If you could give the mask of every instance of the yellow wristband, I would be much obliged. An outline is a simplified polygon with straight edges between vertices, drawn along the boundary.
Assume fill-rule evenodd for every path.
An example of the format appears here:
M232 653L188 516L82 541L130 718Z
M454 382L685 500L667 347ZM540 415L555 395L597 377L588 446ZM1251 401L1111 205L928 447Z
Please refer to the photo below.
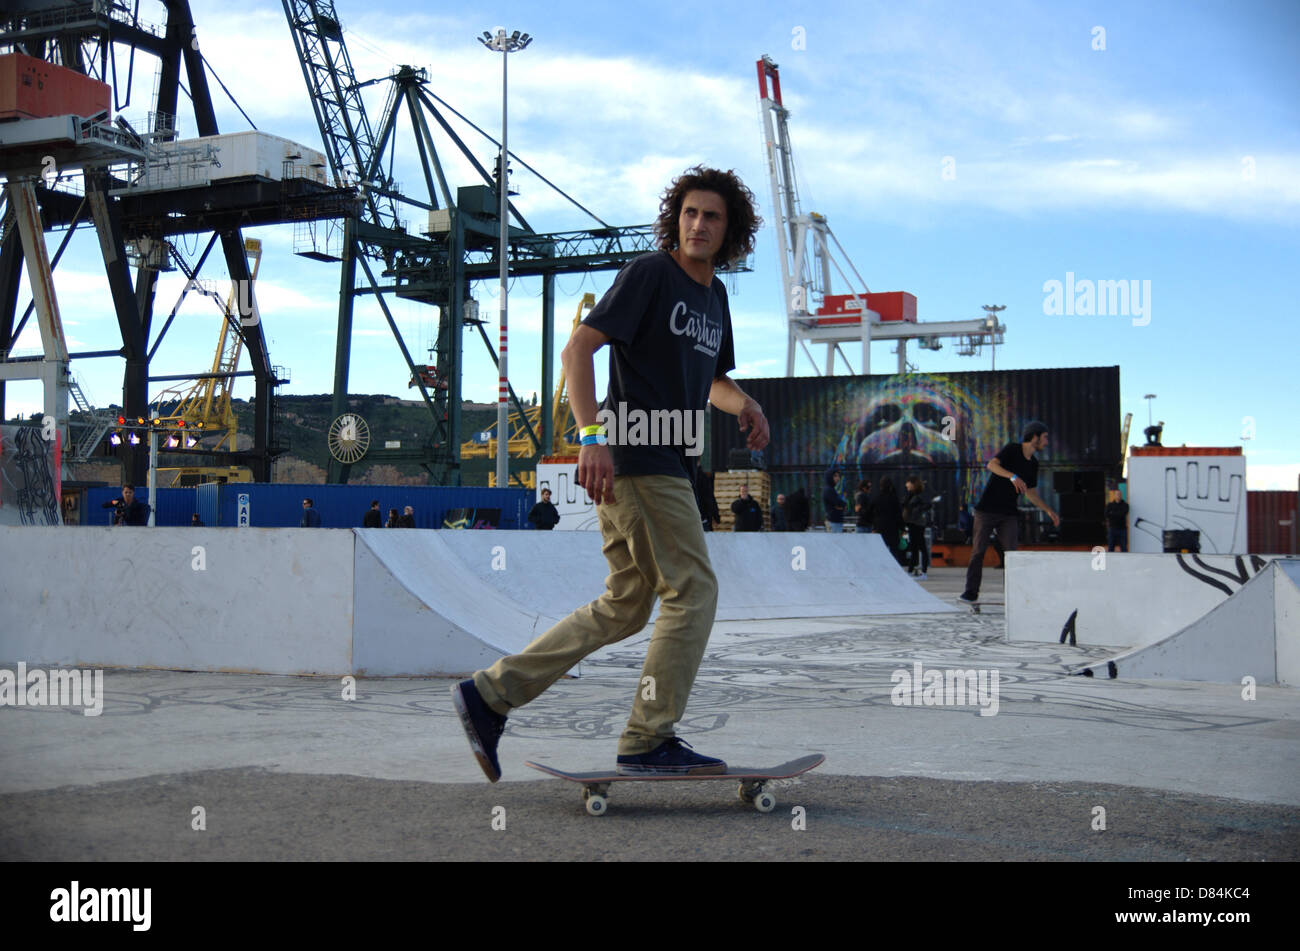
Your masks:
M595 435L606 435L606 431L602 425L597 424L588 426L582 428L580 435L584 436Z

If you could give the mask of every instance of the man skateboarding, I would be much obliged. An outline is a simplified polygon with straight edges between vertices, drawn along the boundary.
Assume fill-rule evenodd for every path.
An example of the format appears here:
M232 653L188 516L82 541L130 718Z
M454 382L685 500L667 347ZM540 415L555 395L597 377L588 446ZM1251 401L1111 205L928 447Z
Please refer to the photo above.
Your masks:
M1060 517L1039 496L1036 490L1039 463L1033 456L1047 446L1049 437L1047 425L1033 421L1025 429L1020 442L1009 443L985 466L993 475L976 505L973 530L973 544L964 590L959 599L969 603L978 602L982 576L982 561L995 530L1007 552L1018 548L1018 499L1022 494L1050 517L1054 525L1060 526Z
M474 753L490 782L501 778L496 749L509 711L532 700L589 653L639 632L647 622L657 595L661 604L628 723L618 743L618 774L714 774L726 771L725 762L695 753L674 735L674 725L683 715L714 619L718 590L692 485L699 448L691 423L702 423L707 402L736 417L751 450L762 450L769 441L769 426L760 406L725 375L735 366L726 288L713 270L751 251L759 224L752 194L735 174L696 166L675 180L663 195L655 228L660 250L636 258L624 267L607 293L574 332L562 354L573 414L583 438L576 478L596 503L609 570L604 593L551 628L518 654L506 658L452 687L454 701ZM594 355L610 343L609 392L599 412L595 398ZM646 418L668 421L662 426L644 426Z

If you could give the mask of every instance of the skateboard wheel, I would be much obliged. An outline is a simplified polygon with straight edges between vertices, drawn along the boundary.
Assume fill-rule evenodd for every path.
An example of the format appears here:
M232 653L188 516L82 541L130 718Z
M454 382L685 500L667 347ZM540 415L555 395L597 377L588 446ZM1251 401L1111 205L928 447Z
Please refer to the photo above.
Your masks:
M593 816L600 816L605 814L608 808L606 796L598 795L590 795L585 798L586 811Z
M753 800L755 808L762 813L767 813L772 811L776 805L776 799L771 793L765 792L761 792Z

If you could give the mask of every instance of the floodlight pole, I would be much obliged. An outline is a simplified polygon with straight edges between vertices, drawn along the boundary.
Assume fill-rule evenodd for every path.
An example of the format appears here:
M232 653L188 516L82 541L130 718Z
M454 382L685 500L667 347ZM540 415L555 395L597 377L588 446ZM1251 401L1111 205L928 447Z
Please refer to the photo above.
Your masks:
M499 261L500 265L499 324L499 373L497 430L496 486L500 488L507 487L509 482L508 429L508 413L509 391L507 358L508 354L507 320L508 310L508 227L507 124L507 70L508 54L526 48L533 37L515 30L509 37L503 27L497 27L495 34L485 31L479 40L486 48L502 53L502 127L498 179L499 209Z

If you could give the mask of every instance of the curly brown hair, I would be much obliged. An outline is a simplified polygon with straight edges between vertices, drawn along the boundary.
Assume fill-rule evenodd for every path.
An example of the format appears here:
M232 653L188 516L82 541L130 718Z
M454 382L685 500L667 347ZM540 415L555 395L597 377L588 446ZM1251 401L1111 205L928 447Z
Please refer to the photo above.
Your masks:
M654 226L659 248L666 251L677 250L679 238L679 219L685 194L695 190L714 192L723 199L727 210L727 230L722 244L713 261L715 267L724 266L753 252L755 237L763 222L755 210L756 198L734 172L707 168L698 165L689 169L673 181L661 198L660 213Z

